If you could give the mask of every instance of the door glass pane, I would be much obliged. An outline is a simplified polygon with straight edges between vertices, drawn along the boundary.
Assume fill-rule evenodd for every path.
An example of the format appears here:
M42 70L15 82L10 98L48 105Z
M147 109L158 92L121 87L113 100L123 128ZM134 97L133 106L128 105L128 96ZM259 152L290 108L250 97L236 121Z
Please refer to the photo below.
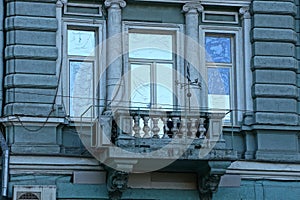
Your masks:
M129 57L132 58L154 59L172 60L173 39L173 35L157 34L135 33L129 33Z
M160 108L172 108L173 104L173 75L172 64L157 64L156 67L156 78L157 102L157 106Z
M74 117L80 117L92 104L93 106L93 63L91 62L82 62L72 61L69 63L70 71L70 115Z
M95 32L93 31L72 30L71 30L68 30L68 46L67 51L68 49L68 55L87 56L94 56L95 42Z
M143 64L131 64L131 77L130 81L131 87L131 106L133 107L137 107L150 108L151 106L151 97L150 93L151 89L151 84L150 71L151 65Z
M205 39L206 60L206 62L225 63L230 63L232 62L231 55L231 38L227 37L211 36L206 36Z
M230 108L230 68L208 68L208 104L210 109L223 110L227 110L227 112ZM230 120L230 115L229 115L225 117L225 120Z

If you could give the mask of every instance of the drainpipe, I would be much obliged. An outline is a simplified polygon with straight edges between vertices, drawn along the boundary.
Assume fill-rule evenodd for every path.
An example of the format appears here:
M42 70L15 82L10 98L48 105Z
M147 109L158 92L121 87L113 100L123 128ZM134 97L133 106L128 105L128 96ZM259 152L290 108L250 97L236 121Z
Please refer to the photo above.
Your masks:
M4 1L0 1L0 115L2 115L3 109L2 111L3 105L3 99L4 95L3 90L3 86L4 66L4 16L5 10L4 5ZM8 178L9 158L9 149L5 139L3 133L0 128L0 142L2 153L2 190L1 195L6 197L7 196L8 186Z
M4 12L5 14L4 3L6 1L0 1L0 115L2 115L3 99L4 96L3 91L3 85L4 61Z
M8 186L8 178L9 160L9 149L5 139L2 131L0 129L0 139L2 154L2 196L7 196Z

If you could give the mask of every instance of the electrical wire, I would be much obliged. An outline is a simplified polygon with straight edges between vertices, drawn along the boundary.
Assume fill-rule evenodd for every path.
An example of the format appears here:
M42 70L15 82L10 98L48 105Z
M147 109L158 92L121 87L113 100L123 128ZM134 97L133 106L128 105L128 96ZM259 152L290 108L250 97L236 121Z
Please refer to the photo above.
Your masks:
M14 115L17 119L21 125L24 129L30 132L37 132L44 128L46 124L47 124L50 117L52 113L55 109L56 108L54 108L58 93L59 89L60 81L61 81L62 65L62 59L61 59L59 67L59 72L58 76L57 85L55 92L55 95L53 96L53 100L51 104L51 109L47 115L46 114L46 119L42 124L41 126L35 129L31 129L25 126L23 122L20 118L20 115Z

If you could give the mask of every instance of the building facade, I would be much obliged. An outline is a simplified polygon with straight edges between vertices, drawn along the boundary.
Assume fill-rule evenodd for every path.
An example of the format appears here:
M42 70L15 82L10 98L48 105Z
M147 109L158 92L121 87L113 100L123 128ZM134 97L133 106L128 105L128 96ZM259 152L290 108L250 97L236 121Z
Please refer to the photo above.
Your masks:
M300 10L299 0L205 0L201 1L161 0L8 0L0 2L0 95L2 167L2 199L38 199L42 200L63 199L191 199L234 199L238 200L299 199L300 195L300 117L300 83L299 54Z

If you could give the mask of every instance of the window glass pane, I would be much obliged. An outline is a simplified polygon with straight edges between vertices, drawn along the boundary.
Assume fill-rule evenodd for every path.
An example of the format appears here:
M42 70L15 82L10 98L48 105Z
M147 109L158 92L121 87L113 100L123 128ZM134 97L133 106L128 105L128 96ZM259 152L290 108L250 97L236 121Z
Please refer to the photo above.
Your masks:
M71 61L69 65L70 65L70 115L76 117L80 117L92 104L93 106L93 63L91 62L83 62Z
M94 56L95 44L95 32L93 31L72 30L71 30L68 30L68 46L67 51L68 49L68 55L87 56Z
M214 109L220 109L229 110L230 108L230 68L208 68L208 102L209 108ZM230 120L230 115L225 116L225 121Z
M157 64L156 69L156 76L157 102L157 106L160 108L172 108L173 102L173 75L172 64Z
M132 58L156 59L171 60L172 60L172 56L173 42L172 35L157 34L135 33L129 33L129 57Z
M231 38L227 37L207 36L206 35L205 40L206 58L206 62L226 63L231 63Z
M131 78L130 82L131 86L131 106L134 107L143 107L150 108L151 106L151 100L150 96L151 86L150 71L151 65L143 64L131 64Z

